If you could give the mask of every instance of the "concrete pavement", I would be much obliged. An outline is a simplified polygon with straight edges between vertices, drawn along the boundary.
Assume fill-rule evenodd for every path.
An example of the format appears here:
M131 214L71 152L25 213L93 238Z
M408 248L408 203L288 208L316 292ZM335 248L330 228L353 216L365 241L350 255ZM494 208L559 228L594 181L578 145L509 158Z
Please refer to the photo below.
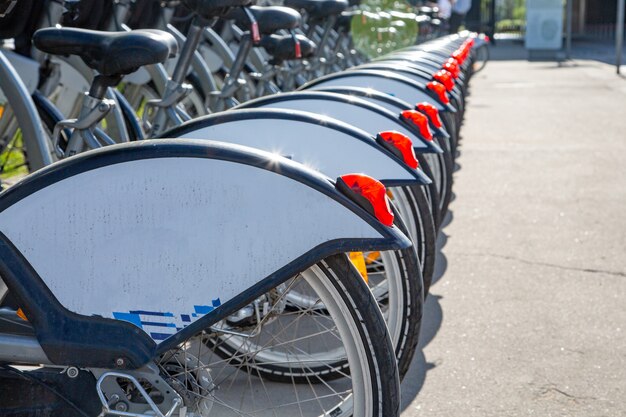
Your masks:
M513 58L526 56L520 46L501 46L500 60L491 62L472 81L455 181L451 211L441 237L437 281L427 302L422 341L423 351L418 353L403 385L403 417L422 416L586 416L626 416L626 80L615 75L613 67L596 61L552 62L530 62Z

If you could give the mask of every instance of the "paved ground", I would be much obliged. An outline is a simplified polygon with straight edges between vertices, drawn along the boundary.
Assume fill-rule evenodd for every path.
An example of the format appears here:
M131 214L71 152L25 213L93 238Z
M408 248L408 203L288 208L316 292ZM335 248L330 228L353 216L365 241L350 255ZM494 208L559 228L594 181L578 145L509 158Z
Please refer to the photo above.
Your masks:
M626 80L615 75L613 67L595 61L577 61L564 64L518 60L500 60L491 63L473 80L455 180L455 199L442 237L438 278L428 302L422 338L423 354L418 354L403 384L403 416L542 416L626 416ZM524 55L522 50L501 45L496 57L509 59Z

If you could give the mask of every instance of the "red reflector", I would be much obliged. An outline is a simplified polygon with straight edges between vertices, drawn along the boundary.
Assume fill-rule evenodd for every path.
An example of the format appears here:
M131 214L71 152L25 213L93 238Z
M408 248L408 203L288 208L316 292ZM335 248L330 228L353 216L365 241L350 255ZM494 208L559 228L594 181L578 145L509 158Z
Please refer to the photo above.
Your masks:
M471 43L465 43L461 50L463 54L463 58L466 59L471 51L473 42Z
M260 33L258 23L258 22L255 21L251 23L251 31L252 39L255 44L261 41Z
M391 209L387 195L385 186L380 182L373 178L363 174L347 174L339 177L337 183L341 179L349 191L363 198L369 202L376 218L385 225L390 227L393 225L394 215Z
M452 56L461 66L465 60L466 55L464 51L465 50L458 49L453 52Z
M296 37L295 46L295 57L299 59L300 58L302 57L301 49L301 45L298 39Z
M418 110L426 114L429 118L431 122L435 127L440 128L442 127L442 122L438 114L438 110L435 106L430 103L426 102L422 102L417 105Z
M446 92L446 89L443 84L440 83L435 81L432 81L427 84L427 88L436 93L439 98L444 104L448 104L449 103L449 99Z
M484 35L484 39L487 43L491 43L491 40L489 36L488 35Z
M381 139L398 150L404 162L410 167L414 169L418 168L419 164L414 151L412 142L408 136L396 131L387 131L377 134Z
M433 140L433 135L429 128L428 124L428 120L427 116L415 110L404 110L401 114L405 119L410 121L420 129L420 133L426 140L431 141Z
M458 78L460 71L458 65L454 59L451 57L448 61L443 64L443 69L444 69L450 72L454 78Z
M441 83L446 87L447 91L452 91L454 87L454 80L449 72L445 70L440 70L433 75L433 79Z

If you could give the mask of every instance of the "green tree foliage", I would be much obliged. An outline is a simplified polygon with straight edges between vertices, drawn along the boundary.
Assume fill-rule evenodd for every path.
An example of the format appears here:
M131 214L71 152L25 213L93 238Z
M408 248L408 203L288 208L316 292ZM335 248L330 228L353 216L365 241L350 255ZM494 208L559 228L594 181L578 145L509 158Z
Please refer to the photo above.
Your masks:
M365 0L361 5L361 14L353 17L351 27L356 48L370 57L378 56L414 44L418 34L418 25L412 12L413 7L407 1L381 0Z
M511 19L512 20L525 20L525 0L496 0L496 16L497 20Z
M520 31L525 24L526 14L525 0L496 0L496 31L501 32Z

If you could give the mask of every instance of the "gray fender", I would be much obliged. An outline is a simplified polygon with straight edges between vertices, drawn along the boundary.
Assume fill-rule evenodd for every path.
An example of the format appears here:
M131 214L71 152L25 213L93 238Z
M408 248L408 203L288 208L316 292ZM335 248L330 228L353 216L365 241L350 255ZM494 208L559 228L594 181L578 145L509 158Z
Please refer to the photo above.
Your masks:
M400 113L394 113L376 104L360 98L335 93L312 91L305 91L268 96L246 102L237 108L264 108L287 109L316 113L318 117L336 119L365 131L372 136L380 132L390 130L395 130L408 136L412 141L416 153L442 153L441 149L435 142L427 142L400 120Z
M352 70L320 78L305 85L302 89L312 86L322 86L326 87L335 86L348 86L370 88L393 96L413 104L425 101L431 103L437 107L439 111L447 111L451 109L432 97L426 90L423 85L419 85L409 78L397 74L392 71L370 70Z
M322 118L313 113L293 110L267 109L251 109L220 113L193 120L165 133L164 137L176 137L198 139L208 138L257 148L287 157L334 178L347 173L364 173L379 180L387 185L416 184L428 184L431 180L420 170L414 170L377 143L370 134L338 120L330 118Z
M159 342L181 331L191 323L205 316L202 324L209 325L276 285L331 254L349 251L397 249L410 246L410 241L394 227L386 227L336 189L330 179L293 161L251 148L210 141L177 139L145 141L112 146L78 155L36 172L0 195L0 230L20 252L53 295L67 310L85 316L99 316L132 322ZM155 321L166 325L150 325Z

